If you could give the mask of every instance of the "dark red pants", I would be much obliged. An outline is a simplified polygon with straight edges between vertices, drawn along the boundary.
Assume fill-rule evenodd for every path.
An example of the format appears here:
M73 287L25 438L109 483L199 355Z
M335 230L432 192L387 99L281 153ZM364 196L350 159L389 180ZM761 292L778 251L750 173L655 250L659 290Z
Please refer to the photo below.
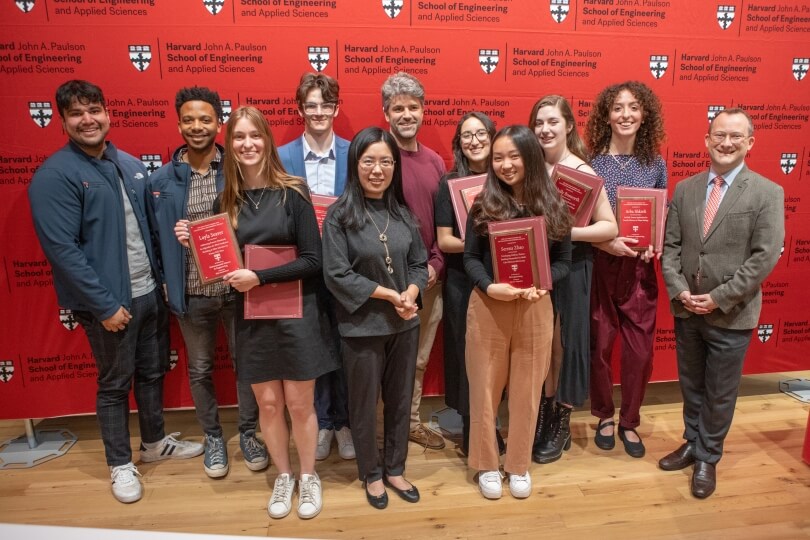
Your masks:
M591 293L591 364L590 393L592 414L600 419L613 418L614 412L611 358L617 334L621 335L620 377L621 392L620 425L626 428L636 428L640 423L639 411L643 401L646 387L651 375L658 286L653 262L645 263L640 258L616 257L595 248L592 288Z

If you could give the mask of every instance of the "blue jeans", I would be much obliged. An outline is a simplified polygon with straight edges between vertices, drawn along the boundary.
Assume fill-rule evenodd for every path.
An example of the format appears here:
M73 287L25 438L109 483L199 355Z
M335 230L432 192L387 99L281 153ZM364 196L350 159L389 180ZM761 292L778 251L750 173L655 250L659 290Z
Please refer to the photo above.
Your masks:
M349 425L348 410L348 393L346 377L342 366L336 370L322 375L316 379L315 394L315 406L319 429L330 429L339 430Z
M129 393L134 379L134 394L137 405L141 438L143 442L150 443L159 441L165 436L163 414L163 380L169 365L168 311L157 288L151 292L133 299L129 310L132 318L124 331L108 332L91 312L74 310L74 317L82 326L88 338L98 369L96 409L108 466L123 465L132 461L129 428Z
M188 296L188 309L184 317L179 317L178 321L186 346L190 387L198 421L205 434L221 438L223 433L218 414L218 407L212 375L216 358L216 340L218 327L221 321L225 329L234 370L239 369L235 353L235 293L229 293L224 295L213 297L194 295ZM256 429L258 417L258 408L255 397L249 384L243 384L236 381L239 416L238 427L240 433Z

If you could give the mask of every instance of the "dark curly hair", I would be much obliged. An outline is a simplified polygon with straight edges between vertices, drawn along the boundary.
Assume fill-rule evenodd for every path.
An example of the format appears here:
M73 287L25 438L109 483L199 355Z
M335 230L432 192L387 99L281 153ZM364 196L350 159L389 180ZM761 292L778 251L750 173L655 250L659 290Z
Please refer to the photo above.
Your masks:
M504 128L497 133L492 141L492 149L499 139L506 137L511 139L518 151L524 166L525 176L523 183L523 205L518 203L510 186L499 179L495 173L492 163L493 153L490 153L488 173L484 189L475 200L470 210L475 233L479 235L487 235L487 222L492 221L500 221L535 216L544 216L548 238L558 241L570 233L572 224L571 214L546 170L543 152L533 131L524 125L513 125Z
M191 101L200 101L205 102L211 105L219 122L223 121L223 110L220 97L217 92L206 87L193 86L181 88L177 93L175 99L175 107L178 117L180 117L180 111L184 103Z
M626 81L606 88L597 96L587 123L585 136L592 157L604 153L608 153L612 132L609 120L611 107L619 93L624 90L629 91L638 101L641 106L643 115L641 124L635 138L633 154L642 165L651 165L660 154L660 147L665 139L664 123L660 101L650 88L638 81Z

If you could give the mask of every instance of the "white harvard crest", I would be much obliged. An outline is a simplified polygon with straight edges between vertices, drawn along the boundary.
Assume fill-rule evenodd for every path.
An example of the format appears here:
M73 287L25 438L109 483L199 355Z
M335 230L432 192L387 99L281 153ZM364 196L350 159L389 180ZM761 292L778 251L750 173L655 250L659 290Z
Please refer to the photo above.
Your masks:
M77 328L79 324L74 317L72 310L68 309L59 309L59 315L60 321L66 329L72 331Z
M163 163L162 158L160 154L142 154L140 158L142 162L146 168L149 175L150 175L161 167Z
M726 30L730 27L735 17L735 6L731 5L718 5L716 15L717 21L721 28L721 29Z
M177 365L179 358L179 354L177 350L175 349L171 349L170 351L169 360L169 364L170 370L174 370Z
M797 153L782 153L780 161L780 167L783 173L786 175L790 174L794 168L797 162Z
M129 58L134 67L140 72L145 71L149 66L152 58L151 47L150 45L128 45L129 53Z
M225 3L225 0L203 0L203 4L209 13L216 15L221 12Z
M794 58L792 65L792 71L794 78L798 81L803 80L810 69L810 58Z
M649 65L650 71L655 79L660 79L665 73L668 67L668 55L651 55Z
M382 0L382 6L384 11L389 18L396 18L400 13L402 9L404 4L404 0Z
M491 74L496 68L499 62L499 50L495 49L479 49L479 64L484 72L487 74Z
M35 4L35 0L16 0L15 4L22 12L27 13L33 10Z
M556 23L562 23L566 18L568 14L570 9L569 4L569 0L550 0L549 6L551 15L553 19Z
M0 382L6 383L10 381L13 376L14 370L14 366L13 361L9 360L0 361Z
M721 105L709 105L707 111L708 122L711 122L719 112L725 109L725 106Z
M29 114L38 127L45 128L49 124L53 116L53 111L51 102L43 101L45 102L29 102Z
M222 122L227 123L230 117L232 111L232 107L231 100L221 100L222 114Z
M759 340L763 343L768 341L772 335L773 331L773 324L760 324L758 327L757 333Z
M308 46L308 59L311 66L318 72L322 72L326 67L329 61L330 57L329 47L325 46Z

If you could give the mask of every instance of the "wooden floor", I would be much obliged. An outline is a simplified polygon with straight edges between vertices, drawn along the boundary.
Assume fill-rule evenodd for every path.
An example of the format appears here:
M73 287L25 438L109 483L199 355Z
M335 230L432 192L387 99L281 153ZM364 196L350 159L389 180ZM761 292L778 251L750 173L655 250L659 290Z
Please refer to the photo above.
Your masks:
M276 469L256 474L244 468L238 448L234 409L224 411L224 427L230 438L231 472L224 480L210 480L203 474L202 459L139 465L146 493L140 502L124 506L110 495L109 478L94 416L41 421L39 428L67 427L80 438L69 454L31 469L0 471L0 522L240 535L324 538L486 538L496 536L543 539L660 538L810 538L810 468L800 460L809 407L777 391L778 380L791 376L810 377L810 372L745 377L733 427L726 441L726 454L718 469L718 489L710 499L698 501L689 494L689 471L663 472L656 467L657 460L681 443L682 421L679 389L674 382L650 385L639 428L647 448L647 457L635 460L624 453L620 441L612 452L600 451L593 442L594 419L584 410L572 415L573 446L558 463L531 467L535 493L526 500L514 500L508 493L498 502L483 499L451 440L444 451L426 451L411 444L406 476L419 487L423 499L417 504L404 503L392 493L388 509L379 512L366 503L353 461L342 461L335 452L317 467L324 486L324 510L315 520L301 521L293 514L282 520L270 520L265 510ZM182 431L187 438L200 436L192 411L167 412L167 431ZM22 422L4 421L0 423L0 442L23 433ZM430 398L422 405L429 410L441 407L441 398Z

